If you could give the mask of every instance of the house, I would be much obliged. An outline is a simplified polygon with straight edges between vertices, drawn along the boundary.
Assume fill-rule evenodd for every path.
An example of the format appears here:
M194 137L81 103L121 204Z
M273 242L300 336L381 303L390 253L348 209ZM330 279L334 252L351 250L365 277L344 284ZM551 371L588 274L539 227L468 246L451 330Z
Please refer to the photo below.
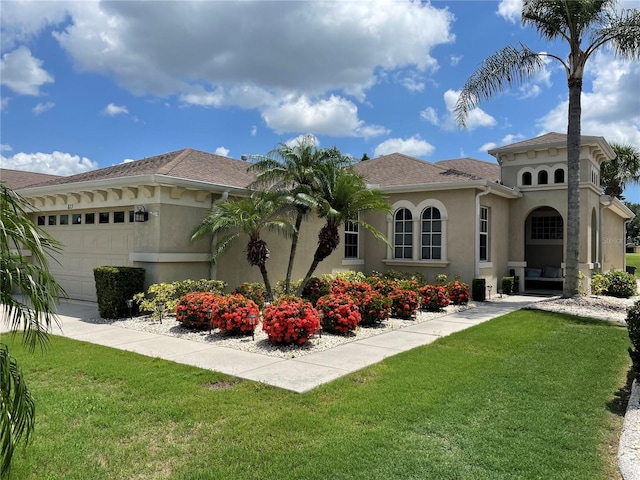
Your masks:
M488 151L498 163L468 158L429 162L396 153L357 163L355 169L366 176L368 183L387 193L393 214L368 216L366 220L388 236L389 246L349 223L345 227L340 248L319 265L318 274L345 270L422 272L429 280L441 272L469 283L474 278L483 278L497 293L503 276L516 275L520 291L543 288L561 288L566 246L567 193L566 134L551 133ZM244 244L240 242L214 266L210 264L211 239L190 240L191 234L216 201L228 197L249 195L246 187L255 179L243 161L190 149L186 149L67 177L45 176L3 169L0 176L35 207L34 220L64 244L64 252L50 265L56 279L74 299L95 300L93 268L102 265L124 265L145 267L147 284L193 278L213 278L223 280L232 288L244 281L262 281L258 270L249 266L244 257ZM594 270L624 269L625 224L634 214L617 199L602 195L599 176L601 163L614 158L614 153L603 137L582 136L580 192L580 269L587 281ZM302 278L312 259L321 222L313 220L303 225L292 278ZM284 278L289 254L289 243L274 234L265 234L271 253L267 266L273 282Z

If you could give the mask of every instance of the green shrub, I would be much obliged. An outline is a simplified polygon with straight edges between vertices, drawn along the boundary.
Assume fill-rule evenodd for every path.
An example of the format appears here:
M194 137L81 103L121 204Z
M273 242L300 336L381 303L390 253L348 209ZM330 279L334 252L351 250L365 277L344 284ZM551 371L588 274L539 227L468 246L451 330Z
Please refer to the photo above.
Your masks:
M611 296L626 298L636 295L637 289L637 285L635 276L620 270L611 270L604 275L610 283L606 293Z
M311 302L315 306L318 299L328 294L330 290L330 281L326 280L324 276L321 278L315 277L311 277L307 282L304 287L301 294L302 298L303 298Z
M436 274L434 277L436 286L437 285L439 285L443 286L447 285L448 277L446 273L442 273L440 274Z
M632 362L632 369L636 379L640 380L640 301L636 301L633 306L629 308L626 320L628 333L632 346L628 349Z
M502 293L506 295L510 295L513 291L513 290L515 279L513 276L505 276L504 278L503 276L501 283Z
M264 284L259 282L255 282L251 283L247 282L244 282L235 289L233 293L237 293L242 295L256 303L260 309L264 308L265 303Z
M351 283L356 282L363 282L367 276L364 273L356 271L350 270L348 271L340 271L333 274L324 274L320 277L326 282L331 283L335 279L339 278Z
M175 313L178 302L182 297L188 293L199 292L209 292L218 294L222 294L227 285L224 281L201 279L196 281L192 280L186 280L169 283L162 283L150 285L146 293L140 292L134 295L134 301L138 304L141 311L151 313L154 317L159 315L157 308L158 303L162 303L163 306L162 311L163 315L169 313Z
M610 285L610 281L608 279L604 274L600 273L596 273L592 275L591 286L591 293L594 295L606 295L608 291Z
M484 302L486 298L486 280L481 278L472 279L472 299L475 301L479 301Z
M99 313L102 318L113 319L126 317L134 312L130 312L126 301L133 298L134 294L144 289L144 284L146 272L144 268L121 266L101 266L93 268Z

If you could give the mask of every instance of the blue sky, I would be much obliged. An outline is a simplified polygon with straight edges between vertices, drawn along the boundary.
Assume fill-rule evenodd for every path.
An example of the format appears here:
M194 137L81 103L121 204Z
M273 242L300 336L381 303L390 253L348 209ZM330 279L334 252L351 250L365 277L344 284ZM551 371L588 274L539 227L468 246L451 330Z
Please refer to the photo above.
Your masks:
M400 152L429 161L468 157L492 161L487 149L554 131L566 132L567 79L558 62L548 64L546 71L530 83L496 96L471 113L467 130L458 129L451 113L462 85L483 59L506 45L523 42L533 49L566 57L566 45L542 42L534 30L521 28L519 0L410 2L406 1L207 1L105 2L1 1L1 159L3 167L67 175L189 147L238 158L242 155L262 154L307 132L315 135L321 148L334 146L356 158ZM640 64L618 61L605 51L589 60L583 88L583 134L604 136L609 142L628 143L640 148ZM640 187L626 190L626 199L640 204ZM640 0L621 2L622 7L640 8Z

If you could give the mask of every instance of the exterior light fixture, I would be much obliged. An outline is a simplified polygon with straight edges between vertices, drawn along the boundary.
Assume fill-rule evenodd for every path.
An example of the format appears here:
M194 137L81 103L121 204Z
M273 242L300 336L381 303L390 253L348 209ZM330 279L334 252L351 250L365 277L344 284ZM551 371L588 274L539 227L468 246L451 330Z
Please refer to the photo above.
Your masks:
M135 212L134 213L134 222L144 222L148 221L149 215L144 206L138 206Z
M133 299L127 299L126 302L126 304L129 310L129 314L131 320L132 319L132 315Z
M161 301L157 301L159 302L156 302L156 310L159 315L159 321L161 325L162 323L162 318L164 311L165 303Z

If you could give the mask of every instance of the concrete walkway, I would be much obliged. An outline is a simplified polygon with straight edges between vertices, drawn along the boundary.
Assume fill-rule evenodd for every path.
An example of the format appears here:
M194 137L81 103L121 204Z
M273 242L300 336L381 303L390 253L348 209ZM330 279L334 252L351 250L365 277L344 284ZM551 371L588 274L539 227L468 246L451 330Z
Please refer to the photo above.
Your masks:
M103 324L90 323L82 320L100 317L95 303L69 301L61 304L59 313L62 329L54 326L51 333L74 339L160 358L215 371L300 393L306 392L320 385L381 361L385 358L433 342L439 338L487 321L548 297L513 295L494 302L485 302L476 307L404 328L344 344L324 351L288 359L246 352L195 341ZM7 328L2 324L0 330Z

